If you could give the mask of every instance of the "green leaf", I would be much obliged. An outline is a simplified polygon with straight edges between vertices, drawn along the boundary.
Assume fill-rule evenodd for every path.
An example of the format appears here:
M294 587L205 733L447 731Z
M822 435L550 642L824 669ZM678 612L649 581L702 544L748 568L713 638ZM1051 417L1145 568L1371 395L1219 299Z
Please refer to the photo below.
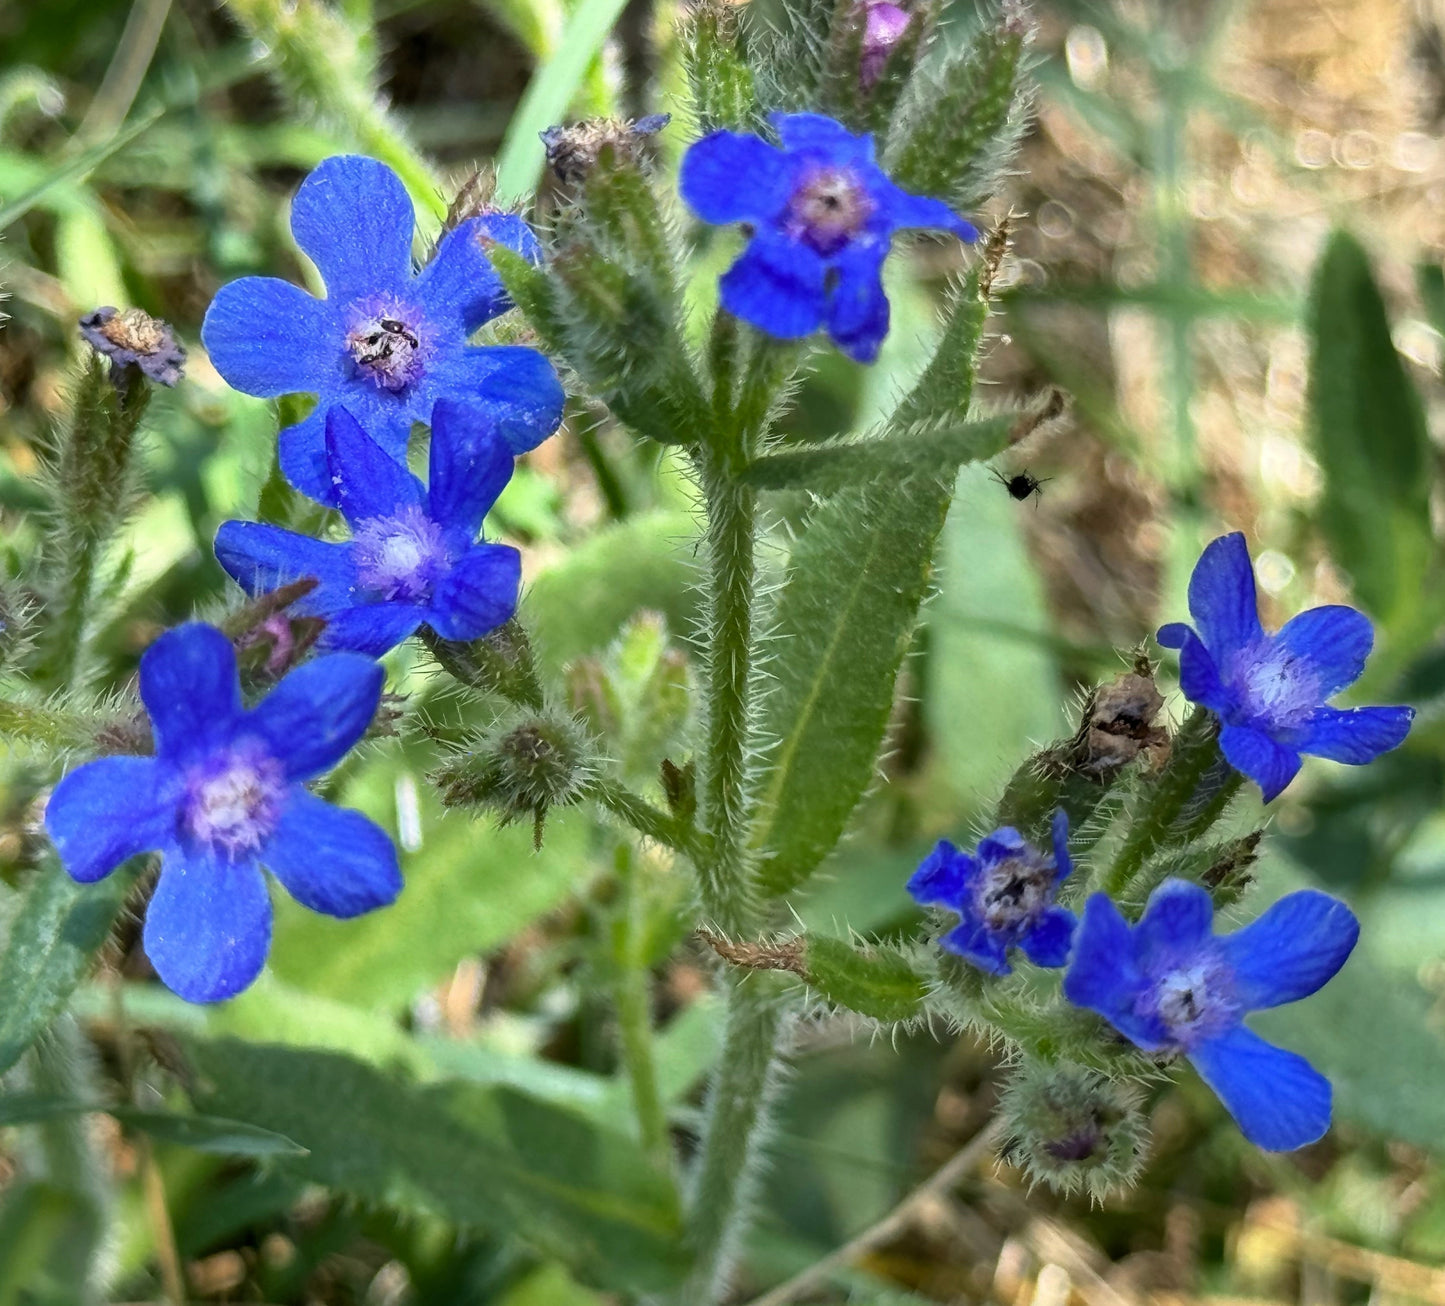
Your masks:
M122 870L93 885L78 885L67 876L52 857L46 857L33 878L6 933L0 964L0 1072L7 1071L59 1013L105 941L135 877Z
M771 691L764 700L761 738L775 740L765 757L767 781L761 797L761 820L753 843L764 855L760 876L768 892L783 893L801 884L838 842L852 812L870 783L893 703L894 684L931 579L934 544L943 525L951 493L947 484L918 476L843 492L825 501L814 514L792 556L787 580L777 602Z
M108 1113L125 1125L143 1132L159 1141L178 1145L202 1152L234 1157L263 1158L286 1156L304 1156L307 1149L278 1133L241 1121L203 1114L188 1114L117 1107L108 1109Z
M1008 445L1010 432L1019 422L1018 414L1003 414L923 434L819 446L760 457L752 462L742 476L745 481L761 489L805 489L823 496L846 488L919 475L951 477L961 465L994 456Z
M534 187L545 156L539 135L545 128L563 121L590 67L624 8L627 0L582 0L573 11L552 56L534 74L511 119L498 154L496 200L503 205L521 197Z
M1350 574L1360 603L1384 623L1402 625L1414 619L1433 547L1429 506L1432 454L1421 402L1394 347L1385 308L1363 247L1349 234L1339 230L1332 235L1314 278L1309 319L1312 348L1309 400L1313 448L1324 472L1325 490L1319 520L1336 562Z
M679 1204L669 1179L650 1168L626 1135L507 1088L454 1083L420 1087L404 1084L345 1056L221 1041L193 1041L186 1047L203 1083L197 1099L206 1110L293 1138L310 1150L307 1156L277 1162L296 1175L358 1198L406 1212L438 1214L461 1225L510 1231L564 1261L582 1278L607 1286L659 1292L675 1283L683 1266Z
M841 940L824 935L814 935L807 938L805 958L808 982L831 1002L880 1021L902 1021L921 1015L927 986L902 953L895 949L877 945L857 948Z
M752 72L743 58L738 41L740 19L736 7L723 0L707 0L693 7L681 30L682 58L693 100L693 111L699 135L721 129L756 130L761 124L763 114L758 103Z

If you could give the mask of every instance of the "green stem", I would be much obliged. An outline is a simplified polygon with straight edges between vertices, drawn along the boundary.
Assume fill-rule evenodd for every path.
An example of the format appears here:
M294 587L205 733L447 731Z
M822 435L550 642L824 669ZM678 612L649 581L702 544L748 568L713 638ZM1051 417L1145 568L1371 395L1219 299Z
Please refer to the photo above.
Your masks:
M1170 761L1152 787L1141 810L1134 814L1128 833L1103 881L1103 891L1115 897L1124 893L1151 853L1166 843L1202 833L1222 811L1227 795L1201 827L1201 815L1212 810L1230 771L1218 751L1218 720L1204 708L1196 708L1173 738ZM1181 829L1175 827L1183 815L1188 823Z
M666 1115L658 1085L653 1050L651 976L645 953L646 938L645 897L637 883L639 871L631 848L623 848L622 900L614 928L614 956L617 978L614 996L619 1028L621 1054L627 1075L642 1148L665 1172L672 1163Z
M785 1028L783 1007L766 975L729 972L728 1021L717 1070L709 1091L702 1148L690 1196L689 1236L694 1256L692 1272L678 1299L687 1306L703 1306L720 1300L727 1286L727 1276L743 1230L773 1098L780 1080L776 1069Z
M705 740L699 759L700 824L711 840L710 854L696 862L704 910L723 932L742 932L752 914L754 889L747 843L751 799L748 769L755 563L756 493L736 479L746 460L741 433L729 450L706 449L700 454L702 482L708 510L706 579L709 636L705 659Z
M697 830L688 823L650 803L621 784L610 780L598 780L588 788L591 797L644 837L680 852L701 859L704 855L704 843Z

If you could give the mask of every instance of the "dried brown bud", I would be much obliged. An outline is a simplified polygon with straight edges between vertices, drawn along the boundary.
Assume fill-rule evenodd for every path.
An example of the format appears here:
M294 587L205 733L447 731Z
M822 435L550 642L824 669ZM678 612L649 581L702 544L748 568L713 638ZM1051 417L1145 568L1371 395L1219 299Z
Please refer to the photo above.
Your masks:
M568 186L580 183L596 165L603 151L609 148L618 159L636 163L643 161L645 147L650 137L663 129L670 121L670 114L655 114L631 122L608 118L591 119L572 124L551 126L540 133L546 152L547 163L561 184Z
M82 335L96 350L110 360L112 380L119 390L128 383L128 368L136 367L152 380L169 387L175 385L182 377L187 352L176 340L169 325L137 308L121 310L106 305L80 319L79 325Z
M1149 767L1156 768L1167 758L1169 747L1168 732L1153 724L1164 702L1145 664L1143 675L1138 668L1097 689L1090 699L1079 734L1074 742L1075 764L1079 770L1099 778L1111 777L1141 756Z

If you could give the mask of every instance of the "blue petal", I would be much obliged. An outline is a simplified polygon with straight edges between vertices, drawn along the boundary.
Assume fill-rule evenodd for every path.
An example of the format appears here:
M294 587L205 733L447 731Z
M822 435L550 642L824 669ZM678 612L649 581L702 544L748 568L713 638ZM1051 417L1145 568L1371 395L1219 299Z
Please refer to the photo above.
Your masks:
M1151 968L1151 961L1157 960L1163 967L1178 964L1179 960L1204 949L1211 938L1214 909L1210 893L1199 884L1173 878L1165 880L1150 896L1143 915L1134 930L1134 946L1142 967L1147 973Z
M418 276L413 294L424 306L428 321L466 335L513 307L501 280L490 261L488 250L492 244L502 244L535 262L540 261L540 248L523 219L510 213L474 217L443 236L432 259Z
M1224 713L1232 705L1232 697L1222 683L1215 661L1203 643L1190 627L1181 623L1173 623L1160 628L1155 638L1162 647L1180 649L1180 688L1189 701L1209 708L1217 713Z
M1377 706L1349 709L1323 707L1316 710L1298 726L1280 734L1291 749L1343 763L1361 765L1398 746L1407 736L1415 713L1413 708L1405 706Z
M822 324L825 306L825 262L809 248L766 227L758 231L743 253L719 282L720 303L728 312L777 338L792 339L809 335Z
M511 618L516 609L520 587L521 561L519 552L510 545L481 544L472 548L456 562L434 591L426 620L443 639L468 641L482 637Z
M335 494L326 464L325 439L325 420L329 405L324 401L318 403L311 413L300 422L280 430L278 438L278 458L280 469L288 482L301 493L327 506L335 507Z
M331 305L317 300L293 284L274 278L248 277L222 286L207 309L200 336L214 367L233 388L254 396L270 398L289 393L317 393L341 376L343 335Z
M1063 993L1071 1004L1097 1012L1144 1051L1161 1051L1172 1046L1161 1021L1138 1014L1138 1004L1147 984L1138 962L1135 939L1124 917L1104 893L1094 893L1089 899L1074 937L1073 956L1063 982Z
M346 518L353 526L367 519L392 517L405 508L421 506L425 493L419 481L409 470L381 448L345 409L333 406L326 419L326 461L335 501Z
M1312 995L1340 970L1359 938L1359 921L1345 902L1317 890L1302 890L1287 894L1249 925L1219 941L1234 972L1238 998L1246 1010L1277 1006Z
M1033 928L1019 940L1025 953L1035 965L1052 968L1062 967L1067 963L1077 925L1077 919L1072 911L1052 905L1043 913Z
M1055 864L1055 884L1060 883L1072 873L1073 865L1068 847L1069 823L1067 812L1061 808L1055 811L1051 824L1051 835Z
M973 858L959 850L949 840L940 840L933 850L908 880L906 890L920 905L944 907L961 912L961 902L968 883L976 872L977 865Z
M769 122L777 132L785 150L824 153L832 163L872 163L874 159L874 144L871 134L854 135L838 122L821 114L776 112L769 115Z
M1000 934L975 921L965 918L962 923L939 940L941 946L946 950L964 958L985 972L1000 976L1012 974L1012 968L1007 960L1007 944Z
M945 202L939 199L912 194L896 186L880 172L878 178L869 188L869 192L890 232L897 229L932 229L948 231L966 242L974 242L979 234L976 227L961 217Z
M497 423L497 431L514 454L527 453L559 428L566 397L554 368L544 355L535 350L518 346L470 347L432 370L431 392L435 400L447 399L481 405Z
M178 626L160 635L146 650L139 663L140 694L152 722L157 755L164 759L182 759L228 741L234 734L243 709L235 653L229 640L213 626L195 622Z
M682 197L702 221L717 226L741 221L766 222L776 217L788 203L793 187L797 164L786 155L757 137L719 130L691 145L681 162L679 188Z
M1307 610L1296 615L1277 632L1274 639L1313 667L1319 680L1319 696L1322 701L1356 681L1362 673L1373 644L1374 634L1372 624L1363 613L1344 605L1328 605Z
M104 757L82 766L66 775L55 788L45 808L44 825L68 874L80 883L94 882L111 873L123 861L142 852L159 849L171 841L176 821L175 795L169 793L154 758Z
M1189 1060L1222 1101L1248 1140L1269 1151L1290 1151L1317 1141L1328 1131L1331 1115L1331 1086L1303 1057L1272 1045L1241 1026L1218 1038L1208 1040L1190 1050Z
M214 545L215 556L223 569L252 597L273 591L280 585L304 577L316 577L318 587L293 606L297 613L327 616L350 603L357 580L348 545L325 542L271 525L246 521L228 521L218 529Z
M231 862L173 848L166 851L162 873L147 912L143 935L144 950L163 982L180 997L192 1002L215 1002L234 996L250 985L261 971L269 948L272 912L263 875L254 861Z
M347 651L319 656L288 674L248 716L247 728L263 739L272 755L284 765L288 780L305 780L334 766L364 734L378 709L384 678L384 669L371 658Z
M512 452L500 435L495 420L479 405L462 405L440 400L433 409L429 467L428 501L430 518L444 527L475 538L486 516L512 476L514 465Z
M359 155L328 157L301 184L291 206L291 229L297 244L319 269L332 301L402 289L411 280L411 245L415 218L411 201L399 177L384 164Z
M861 363L873 363L888 331L890 310L881 279L881 269L888 252L888 241L882 240L854 241L831 261L838 279L827 295L827 326L830 337L846 355Z
M403 886L395 846L383 830L360 812L337 808L297 787L290 797L273 836L259 856L294 899L311 910L344 919L393 903Z
M1027 842L1016 828L1006 825L995 830L981 839L976 848L977 857L984 865L992 865L1017 855L1028 848Z
M1214 540L1206 547L1192 574L1188 590L1189 609L1201 639L1217 661L1226 653L1262 639L1263 633L1259 620L1254 575L1244 534L1236 532Z
M318 642L327 649L342 650L378 657L408 638L428 618L428 609L416 605L397 602L381 602L342 609L331 617Z
M1219 742L1222 753L1232 767L1255 781L1260 787L1265 802L1270 802L1284 790L1297 774L1302 764L1299 752L1248 726L1224 725L1220 732Z

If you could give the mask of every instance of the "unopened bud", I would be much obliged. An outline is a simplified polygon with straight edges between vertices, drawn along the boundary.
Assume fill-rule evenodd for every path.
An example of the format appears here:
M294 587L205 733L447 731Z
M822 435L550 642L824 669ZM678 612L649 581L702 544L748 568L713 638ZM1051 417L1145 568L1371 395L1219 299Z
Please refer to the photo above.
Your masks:
M859 76L862 89L868 90L877 83L890 54L908 32L914 16L888 0L865 0L866 16Z
M105 305L79 319L80 331L89 344L110 361L112 382L119 391L127 387L135 368L153 381L168 387L174 386L183 376L186 351L176 340L170 326L136 308L121 310Z
M1000 1097L998 1109L1004 1128L1000 1159L1023 1169L1032 1182L1043 1182L1064 1195L1084 1190L1095 1200L1132 1185L1141 1167L1148 1135L1136 1090L1081 1067L1027 1061L1019 1067Z

